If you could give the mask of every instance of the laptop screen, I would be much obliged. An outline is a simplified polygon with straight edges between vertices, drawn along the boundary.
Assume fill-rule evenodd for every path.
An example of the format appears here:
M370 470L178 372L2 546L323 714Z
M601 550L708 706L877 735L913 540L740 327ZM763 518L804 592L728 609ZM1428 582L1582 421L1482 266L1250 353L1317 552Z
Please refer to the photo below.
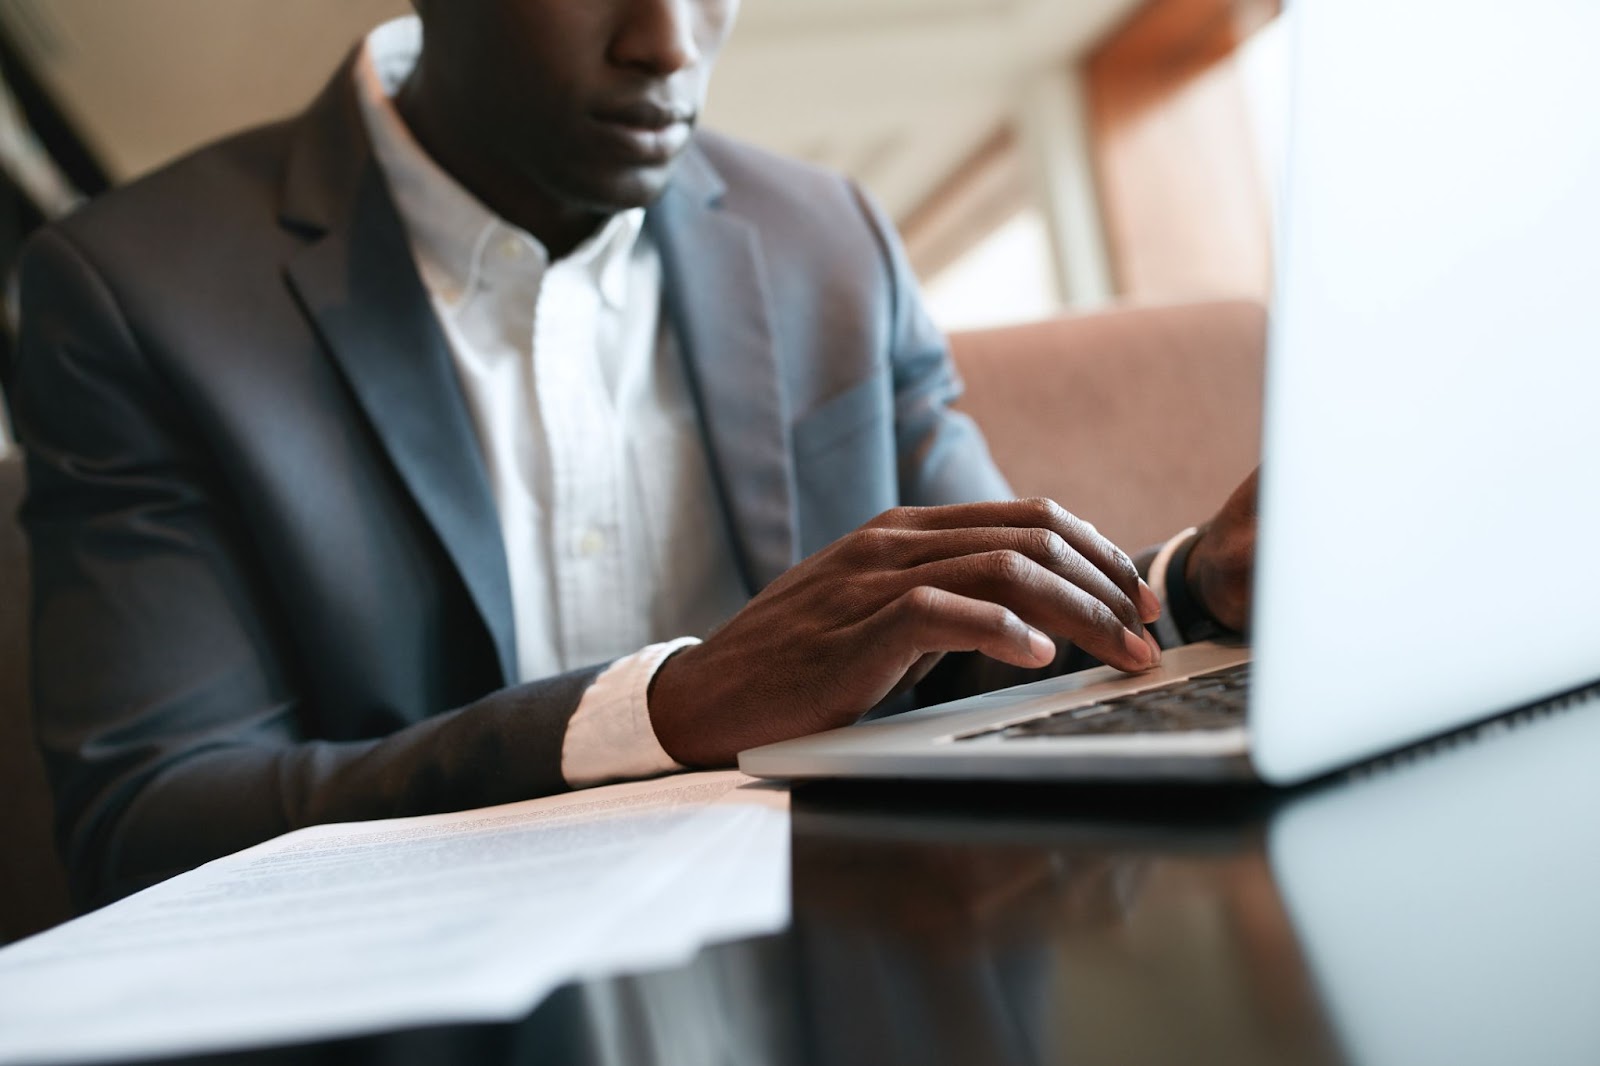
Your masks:
M1473 0L1299 0L1291 5L1294 83L1283 237L1267 385L1252 736L1258 770L1284 784L1600 678L1600 331L1593 293L1600 247L1600 130L1591 113L1600 88L1593 48L1600 35L1600 5L1591 0L1531 0L1515 5Z

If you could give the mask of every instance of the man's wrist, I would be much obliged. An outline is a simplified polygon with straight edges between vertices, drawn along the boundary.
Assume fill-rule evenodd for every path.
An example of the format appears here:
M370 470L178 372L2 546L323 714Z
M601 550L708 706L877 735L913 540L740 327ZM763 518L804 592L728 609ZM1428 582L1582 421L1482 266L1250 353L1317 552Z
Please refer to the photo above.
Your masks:
M694 713L708 694L704 679L684 679L683 668L691 665L680 653L700 647L699 641L675 649L662 661L647 692L647 709L653 733L665 753L682 767L703 769L722 764L728 760L715 758L706 745L716 737L715 731L706 729L706 716Z
M1151 628L1162 647L1175 647L1183 644L1228 635L1231 631L1219 624L1196 594L1189 578L1190 562L1194 548L1204 534L1204 527L1191 527L1173 536L1158 549L1150 564L1148 580L1161 602L1162 615Z
M652 776L684 768L665 749L654 730L647 697L661 666L676 653L700 642L694 638L683 638L666 643L653 645L613 663L585 693L568 726L563 744L562 773L570 787L585 787L614 780Z
M1233 632L1217 621L1197 594L1189 574L1191 557L1194 549L1206 532L1202 527L1176 546L1169 564L1167 575L1167 606L1173 623L1185 643L1207 640L1229 635Z
M1167 589L1169 573L1173 557L1178 547L1199 533L1193 526L1172 536L1155 550L1146 572L1147 582L1158 598L1162 615L1149 627L1158 643L1165 648L1178 646L1183 643L1183 636L1173 621Z

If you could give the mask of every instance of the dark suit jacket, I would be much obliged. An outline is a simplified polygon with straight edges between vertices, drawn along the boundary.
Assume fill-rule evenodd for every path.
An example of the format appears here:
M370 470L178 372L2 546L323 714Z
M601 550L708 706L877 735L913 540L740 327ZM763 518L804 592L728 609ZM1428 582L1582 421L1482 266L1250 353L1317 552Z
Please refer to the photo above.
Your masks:
M415 814L506 802L564 789L559 756L567 718L603 664L514 687L513 613L493 500L453 366L364 132L347 67L303 117L238 135L102 199L34 239L21 266L23 321L13 401L33 487L23 515L34 548L35 694L40 738L56 795L65 854L82 900L101 900L305 824ZM801 558L891 506L996 498L1009 492L971 423L948 409L958 390L942 339L925 316L890 225L846 180L703 134L647 222L664 260L666 308L688 368L740 569L752 593Z

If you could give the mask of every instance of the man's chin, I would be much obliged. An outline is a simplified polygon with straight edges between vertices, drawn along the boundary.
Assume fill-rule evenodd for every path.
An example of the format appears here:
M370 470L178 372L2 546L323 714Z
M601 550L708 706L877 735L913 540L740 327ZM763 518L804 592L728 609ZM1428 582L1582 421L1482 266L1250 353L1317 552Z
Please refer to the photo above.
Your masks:
M666 163L583 175L563 184L567 186L565 199L595 212L609 215L651 206L667 191L680 159L681 155Z

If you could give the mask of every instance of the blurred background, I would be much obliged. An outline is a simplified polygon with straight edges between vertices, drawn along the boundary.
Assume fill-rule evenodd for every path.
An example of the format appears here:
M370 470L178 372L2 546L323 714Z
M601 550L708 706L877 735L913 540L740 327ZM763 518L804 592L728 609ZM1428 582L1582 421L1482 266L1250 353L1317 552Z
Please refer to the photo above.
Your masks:
M1159 302L1223 296L1266 297L1269 284L1274 161L1281 146L1285 52L1278 0L745 0L745 10L713 83L709 123L726 132L849 173L872 191L898 221L936 317L947 330L994 325L1119 302ZM307 104L354 42L374 24L410 9L402 0L0 0L0 198L0 264L8 269L21 242L39 221L231 130L292 113Z

